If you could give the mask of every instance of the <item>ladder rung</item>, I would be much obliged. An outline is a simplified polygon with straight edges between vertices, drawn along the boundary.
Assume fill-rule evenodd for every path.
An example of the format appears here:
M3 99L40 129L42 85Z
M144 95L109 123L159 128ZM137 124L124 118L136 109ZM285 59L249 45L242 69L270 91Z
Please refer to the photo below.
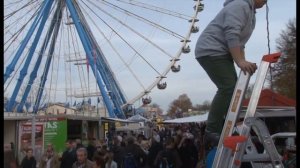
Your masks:
M261 161L259 162L271 161L270 156L267 154L245 154L247 155L243 155L242 161L244 162L255 161L253 162Z

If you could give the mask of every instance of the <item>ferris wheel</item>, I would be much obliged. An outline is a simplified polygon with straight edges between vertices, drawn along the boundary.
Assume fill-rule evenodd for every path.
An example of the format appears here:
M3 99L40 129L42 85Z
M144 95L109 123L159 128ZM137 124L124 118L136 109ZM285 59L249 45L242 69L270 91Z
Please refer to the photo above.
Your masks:
M167 0L163 1L157 0L150 1L142 0L4 0L4 7L4 95L6 99L5 108L6 112L22 112L30 106L35 114L38 109L51 102L66 102L66 106L76 106L85 102L91 104L91 97L97 104L101 102L108 112L110 117L125 118L125 114L141 101L143 105L151 103L151 93L167 89L168 73L179 73L181 68L180 63L181 56L191 51L189 46L191 34L199 32L197 14L202 11L204 7L202 0Z

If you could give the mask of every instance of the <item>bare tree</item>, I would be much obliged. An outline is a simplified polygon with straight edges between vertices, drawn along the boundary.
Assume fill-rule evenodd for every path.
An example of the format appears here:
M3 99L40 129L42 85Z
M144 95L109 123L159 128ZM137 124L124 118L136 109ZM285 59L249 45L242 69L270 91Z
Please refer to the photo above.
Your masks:
M158 111L156 111L158 115L162 115L163 113L163 111L158 104L154 103L150 105L151 107L156 109Z
M192 103L190 99L187 95L188 94L183 94L179 96L178 99L174 100L169 106L168 114L169 116L174 118L174 117L178 118L183 116L183 113L188 112L188 110L193 108L193 107Z
M286 29L281 32L280 36L276 41L277 45L277 49L283 54L280 58L278 63L273 67L272 78L271 87L272 85L273 90L281 94L294 99L296 98L296 20L295 18L291 20L290 20L286 26Z
M205 102L204 100L202 104L196 104L194 107L195 110L200 111L208 111L209 110L211 106L211 102L207 100L205 100Z

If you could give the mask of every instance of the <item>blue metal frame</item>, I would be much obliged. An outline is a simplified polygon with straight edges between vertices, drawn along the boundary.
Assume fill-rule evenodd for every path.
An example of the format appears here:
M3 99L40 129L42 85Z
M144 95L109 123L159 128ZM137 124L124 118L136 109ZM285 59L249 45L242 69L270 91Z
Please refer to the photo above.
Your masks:
M125 118L125 116L121 107L122 105L126 103L126 100L124 96L113 75L113 72L111 71L108 63L96 41L87 24L83 15L80 10L76 11L82 20L81 21L83 27L87 33L87 37L92 46L91 45L92 49L96 51L96 66L101 76L106 87L109 92L109 96L115 107L114 113L116 114L118 118ZM77 7L79 9L80 9L78 5Z
M35 103L33 107L33 113L37 113L39 105L40 105L41 98L44 90L44 88L47 78L50 67L51 62L52 60L55 47L57 36L61 22L62 12L62 10L60 10L59 17L56 25L55 28L49 50L49 54L46 61L45 68L43 74L41 78L41 80ZM58 9L60 8L59 6ZM53 19L55 19L54 17ZM62 4L62 1L61 2Z
M15 67L17 63L28 42L32 36L33 33L35 29L38 24L38 23L43 15L44 10L45 12L46 2L44 1L42 8L41 8L36 17L33 23L24 39L21 43L21 44L18 50L13 58L12 62L6 67L6 71L4 75L4 84L14 70Z
M122 116L123 114L121 107L122 104L124 104L120 98L120 96L117 90L116 84L114 79L111 75L109 70L105 67L101 70L98 71L103 72L102 76L106 76L107 80L106 85L109 91L110 91L109 94L111 98L112 102L113 101L117 108L115 112L118 117L120 118L124 118L126 116ZM97 63L100 64L99 62L101 61L97 60ZM97 66L100 67L102 66Z
M37 76L37 72L39 68L44 54L47 47L52 34L55 29L55 32L52 38L56 40L56 37L58 33L60 25L60 21L62 16L62 9L61 5L57 5L57 8L54 15L47 33L46 37L39 53L38 58L35 65L33 70L30 75L30 78L28 82L27 86L23 95L20 103L17 108L17 112L22 112L23 107L25 103L31 89L31 87L34 81ZM36 106L39 107L39 105ZM55 28L54 27L55 25Z
M125 118L125 116L121 107L122 105L126 103L126 101L125 97L121 91L121 90L113 75L113 73L110 68L108 63L102 52L100 47L97 44L97 42L94 37L90 30L88 25L85 20L84 16L80 10L79 6L77 6L78 10L77 12L81 19L82 19L81 22L83 27L87 33L88 37L89 40L92 45L92 49L96 51L96 66L104 82L106 87L109 92L110 99L112 100L116 108L115 110L115 114L120 118Z
M112 74L113 74L110 70L108 63L105 59L101 50L98 46L94 45L95 46L97 46L93 49L95 49L97 53L96 62L96 66L98 70L101 75L106 86L108 91L110 91L110 93L109 95L114 104L116 108L114 113L116 114L118 118L125 118L125 116L122 109L121 110L121 105L125 103L126 101L124 98L124 102L121 96L125 97L117 91L121 90L120 89L117 84ZM90 33L89 36L89 38L95 45L96 43L92 35Z
M37 72L40 67L43 56L46 50L51 37L52 35L52 40L49 49L47 58L36 98L33 110L33 113L37 113L45 85L55 49L55 45L61 22L62 14L62 5L66 5L70 12L77 31L86 53L86 56L89 62L99 88L110 117L126 118L121 107L121 106L126 103L126 99L111 70L108 63L89 28L79 7L73 0L67 0L63 1L57 1L58 3L54 16L52 20L45 39L40 50L35 64L20 103L17 109L18 112L21 112L31 89L33 83L37 76ZM27 75L28 68L35 51L46 21L50 13L50 10L54 0L45 0L42 7L32 25L11 63L7 67L4 76L4 82L8 79L10 75L14 70L15 66L36 28L39 25L38 29L31 46L28 55L20 73L19 78L12 94L6 106L6 111L12 111L14 107L15 101L25 76ZM94 61L93 51L96 51L95 59Z
M94 67L94 62L92 54L92 46L89 41L86 33L83 28L79 18L77 14L76 10L71 1L72 0L66 0L66 3L69 10L72 18L81 40L88 59L91 66ZM110 117L115 117L114 108L114 107L109 98L105 89L105 85L104 85L102 80L98 72L93 68L91 68L95 76L100 90L104 101L108 110Z
M42 14L42 19L36 34L33 42L30 48L30 50L25 62L21 71L20 72L19 78L12 95L10 98L6 107L6 111L12 111L15 103L16 96L17 96L24 79L24 78L27 74L27 71L33 55L36 48L45 24L49 15L51 7L53 3L53 0L47 0L45 6L45 7L41 14Z

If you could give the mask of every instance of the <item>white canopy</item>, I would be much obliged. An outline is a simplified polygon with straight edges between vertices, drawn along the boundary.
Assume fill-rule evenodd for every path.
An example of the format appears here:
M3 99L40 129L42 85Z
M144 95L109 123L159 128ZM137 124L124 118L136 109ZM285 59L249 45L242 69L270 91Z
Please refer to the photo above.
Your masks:
M135 121L130 121L127 119L112 118L106 117L101 117L101 121L112 122L117 122L128 123L132 123Z
M126 120L132 121L136 121L141 122L150 121L150 120L138 114L135 115L130 117Z
M186 117L173 119L171 120L166 120L162 122L164 123L188 123L199 122L203 122L207 120L208 114L209 113L205 113L205 114L198 115Z

